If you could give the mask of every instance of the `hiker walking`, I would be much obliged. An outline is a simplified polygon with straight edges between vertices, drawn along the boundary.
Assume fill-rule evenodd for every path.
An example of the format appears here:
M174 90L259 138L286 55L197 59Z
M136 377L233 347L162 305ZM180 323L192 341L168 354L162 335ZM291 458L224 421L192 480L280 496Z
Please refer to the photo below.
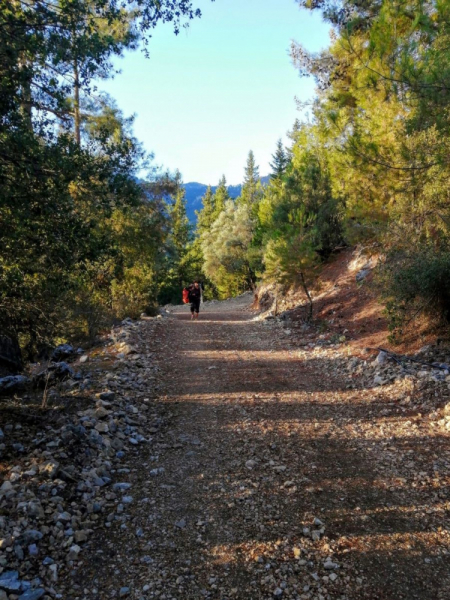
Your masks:
M188 297L190 304L191 315L191 319L198 319L201 300L202 300L202 285L197 279L187 288L188 292Z

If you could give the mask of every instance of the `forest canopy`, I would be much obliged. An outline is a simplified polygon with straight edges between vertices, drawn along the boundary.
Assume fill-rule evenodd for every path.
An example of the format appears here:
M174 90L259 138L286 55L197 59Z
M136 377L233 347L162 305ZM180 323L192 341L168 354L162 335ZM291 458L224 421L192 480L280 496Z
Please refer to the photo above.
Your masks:
M155 306L164 272L171 227L169 205L179 186L175 176L159 173L152 165L152 156L146 153L132 132L133 119L125 117L112 99L97 91L96 82L113 74L112 59L125 51L147 43L158 23L171 22L175 33L201 13L187 0L148 0L118 3L95 0L43 1L1 0L0 17L0 330L18 340L30 359L45 347L59 339L83 335L91 338L112 319L136 315ZM149 173L145 182L140 180L142 172Z
M96 90L98 81L113 74L112 60L127 50L148 47L154 27L169 22L176 34L201 12L188 0L146 0L122 3L81 0L39 2L2 0L0 18L0 330L18 340L30 359L55 341L80 336L92 338L115 319L155 310L158 303L179 302L182 287L198 276L204 280L206 297L227 297L255 287L262 280L289 286L301 285L306 293L319 268L339 246L361 242L377 243L385 259L379 271L380 291L394 330L399 331L416 313L425 312L450 321L450 211L449 204L450 6L448 2L405 1L297 0L302 9L320 12L331 28L330 45L320 53L311 53L299 43L292 43L291 60L301 76L314 78L317 92L308 107L309 119L294 122L286 145L280 139L274 147L269 183L263 185L254 153L250 150L245 167L241 196L231 200L224 176L216 189L207 188L194 230L187 218L185 193L181 174L158 171L133 132L133 119L125 116L112 98Z
M299 43L292 42L291 59L300 76L314 78L317 93L308 106L309 120L297 121L289 134L290 142L286 148L280 140L273 155L270 183L266 187L250 186L252 193L237 200L236 205L245 204L250 208L251 225L243 217L242 228L252 230L252 240L239 246L241 253L245 253L253 280L244 280L241 267L233 262L208 271L219 290L253 285L255 278L290 285L308 286L321 264L337 246L361 242L378 244L384 260L377 279L393 330L399 331L417 314L424 312L450 321L450 265L449 142L450 6L448 2L327 0L297 0L302 9L320 12L331 28L330 44L323 52L311 53ZM208 256L226 246L235 247L234 228L228 227L221 237L199 234L204 255ZM249 170L258 175L250 154L245 177L249 181Z

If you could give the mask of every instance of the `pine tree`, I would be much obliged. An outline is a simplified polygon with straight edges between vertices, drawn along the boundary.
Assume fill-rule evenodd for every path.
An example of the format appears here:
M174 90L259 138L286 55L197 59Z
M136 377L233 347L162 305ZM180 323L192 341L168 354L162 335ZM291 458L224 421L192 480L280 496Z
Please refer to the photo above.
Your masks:
M224 209L226 203L230 198L229 194L226 179L224 174L220 181L213 198L214 205L213 216L213 221L219 216Z
M287 136L292 142L291 146L285 147L287 162L291 162L293 155L293 148L295 145L299 136L300 132L302 128L302 125L299 119L297 118L294 123L291 130L287 132Z
M196 234L201 235L205 231L209 229L214 219L215 205L215 201L211 186L208 186L207 190L202 198L202 208L200 211L196 211L197 217L197 221Z
M270 175L271 179L281 179L285 172L286 168L289 163L289 159L286 151L280 138L277 143L277 147L275 152L272 156L273 162L269 164L273 171Z
M249 258L249 254L253 233L253 225L249 207L243 204L237 205L231 200L227 200L223 210L207 232L202 236L201 243L204 260L203 268L205 273L217 287L219 294L223 299L241 293L246 290L255 288L255 275Z
M99 78L107 78L111 69L110 55L120 55L124 48L135 49L138 36L135 10L121 10L114 20L95 17L96 4L93 0L89 0L80 6L87 14L86 18L74 22L70 32L70 50L67 71L71 72L73 83L73 97L68 101L72 106L72 112L75 139L78 147L81 143L82 127L84 116L82 109L86 100L83 96L83 88L94 74ZM96 35L92 35L92 13L94 13ZM89 90L86 98L90 98Z
M163 268L159 282L159 301L163 303L180 301L182 287L187 284L190 277L190 254L191 228L186 211L185 191L180 172L176 171L174 182L174 190L170 193L171 199L167 207L169 231Z
M186 205L185 190L181 178L181 174L177 171L175 180L176 182L176 191L173 204L170 213L172 228L172 239L174 247L176 251L178 261L181 261L185 254L189 240L190 234L190 226L186 210Z
M215 198L211 186L208 187L202 199L202 210L196 211L197 221L195 232L195 237L189 245L187 253L184 259L185 271L186 279L190 281L196 278L201 278L205 288L205 296L209 299L216 297L216 290L214 285L208 277L203 273L204 257L202 249L202 239L208 234L215 219Z
M241 197L244 204L252 208L257 203L261 196L260 189L260 184L259 167L256 166L254 154L252 150L250 150L247 160Z
M299 119L297 117L292 127L292 130L288 132L288 137L295 142L297 138L297 134L301 131L302 127L302 125Z

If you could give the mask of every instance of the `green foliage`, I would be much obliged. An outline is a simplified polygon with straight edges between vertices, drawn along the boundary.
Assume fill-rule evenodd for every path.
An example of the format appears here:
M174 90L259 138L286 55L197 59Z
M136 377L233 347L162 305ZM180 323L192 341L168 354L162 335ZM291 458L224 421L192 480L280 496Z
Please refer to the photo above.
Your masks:
M249 208L244 204L236 205L228 199L223 210L212 224L209 230L204 233L201 238L201 246L204 259L204 264L203 268L205 273L217 287L220 297L225 298L241 293L250 287L253 289L255 284L255 275L250 264L249 253L253 232L253 224Z
M215 221L215 220L225 208L227 201L230 200L227 184L225 176L223 176L219 182L218 186L212 200L213 208L213 212L211 218L211 222Z
M262 194L262 190L260 180L259 168L256 164L253 151L250 151L247 160L240 201L246 204L250 209L253 215L255 215L257 211L257 206L260 200Z
M285 175L273 178L267 188L259 208L259 216L264 244L265 279L286 285L308 285L316 270L317 265L330 254L333 249L343 241L342 218L342 203L333 195L328 165L318 157L322 155L314 137L314 128L305 128L297 132L296 141L293 146L291 163Z
M273 162L270 165L272 169L272 173L270 175L271 179L281 179L285 173L288 165L290 161L290 159L281 139L278 139L276 150L272 157Z
M180 173L178 171L175 176L175 189L168 206L168 214L170 225L170 232L168 236L165 260L165 266L160 275L161 283L158 298L162 304L170 303L179 304L183 287L190 283L191 275L192 258L189 253L191 237L191 227L187 217L185 193Z
M204 297L206 300L213 299L218 297L217 288L211 280L205 273L204 268L204 257L202 247L202 236L206 234L210 229L216 217L216 198L209 185L202 199L202 209L197 212L197 224L194 237L189 246L186 261L188 263L190 275L189 280L199 279L203 282L204 290ZM219 205L223 205L228 195L224 178L219 195Z
M302 285L308 295L308 288L317 267L343 239L343 202L332 190L330 170L314 128L303 128L297 125L289 160L282 147L279 158L280 176L274 177L265 188L261 187L258 169L251 151L248 157L242 194L234 204L230 199L223 202L226 193L226 184L223 178L215 195L208 191L204 199L204 208L198 215L198 223L195 240L192 247L196 249L198 260L203 260L203 271L217 288L220 297L227 297L255 287L257 280L262 278L286 285Z
M176 257L177 262L181 263L186 251L187 246L190 238L190 226L186 211L186 205L185 192L182 183L180 174L177 172L176 181L176 192L173 201L173 205L170 207L169 214L171 222L171 231L170 238Z
M424 312L448 321L448 272L450 212L448 198L450 167L449 141L450 89L445 82L450 74L450 3L418 0L397 2L346 0L340 2L299 0L299 5L312 10L319 10L334 27L333 39L329 48L318 54L311 54L298 44L293 44L291 55L301 74L315 77L318 89L313 109L314 126L322 142L329 166L330 184L335 197L345 197L344 226L349 241L378 240L386 250L385 262L380 275L381 290L393 330L398 333L415 315Z
M198 235L200 235L209 229L214 220L215 210L215 202L216 200L212 192L211 186L208 186L205 194L202 199L202 209L196 213L197 215L197 226L196 231Z
M284 286L299 285L301 281L302 274L306 276L308 282L311 282L319 262L318 257L312 246L310 239L300 227L293 229L290 236L284 236L277 239L270 239L267 243L264 256L264 261L266 269L265 276L267 280L283 284Z
M135 48L138 38L146 42L157 23L171 21L177 33L181 24L199 14L188 0L172 0L114 3L94 0L45 3L2 1L0 5L0 262L0 330L20 340L30 359L41 348L63 338L84 335L92 338L114 319L154 307L169 246L181 251L185 224L177 204L173 214L168 214L163 200L175 187L170 178L151 171L145 184L139 183L135 175L148 167L148 158L131 132L132 119L127 119L107 96L90 99L90 86L94 78L107 77L111 72L111 60L126 48ZM173 216L174 230L168 240Z
M413 252L407 252L402 248L390 251L379 273L379 280L382 285L382 297L386 304L386 310L394 340L398 338L419 313L443 319L446 323L450 323L450 250L442 251L437 253L430 247L415 248Z

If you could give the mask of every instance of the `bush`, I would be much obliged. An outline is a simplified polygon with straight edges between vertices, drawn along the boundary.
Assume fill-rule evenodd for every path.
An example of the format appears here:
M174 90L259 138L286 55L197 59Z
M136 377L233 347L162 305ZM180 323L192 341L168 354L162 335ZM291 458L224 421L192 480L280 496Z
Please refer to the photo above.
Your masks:
M382 296L386 303L386 311L394 337L402 334L406 326L419 314L424 314L438 318L446 323L450 323L450 250L437 251L433 248L425 247L409 251L399 250L390 250L379 272L379 281L382 287Z

